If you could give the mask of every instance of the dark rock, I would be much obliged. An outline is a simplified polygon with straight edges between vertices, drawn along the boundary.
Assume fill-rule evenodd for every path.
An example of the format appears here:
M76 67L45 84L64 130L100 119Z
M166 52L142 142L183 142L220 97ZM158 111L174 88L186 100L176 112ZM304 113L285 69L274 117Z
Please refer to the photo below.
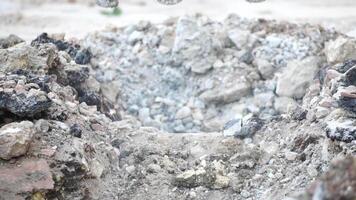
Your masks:
M85 49L81 49L81 46L76 44L71 44L67 42L50 38L47 33L43 33L40 35L34 40L31 43L32 46L38 46L44 43L51 43L55 45L60 51L65 51L74 59L77 64L81 64L81 65L89 63L91 58L91 54L89 50Z
M79 102L85 102L86 104L91 106L95 105L99 108L97 109L101 109L101 102L102 104L101 98L96 92L90 91L83 91L79 93Z
M19 70L12 73L7 74L0 79L0 110L3 111L0 118L5 116L12 118L34 118L38 117L48 111L52 104L52 100L47 95L50 90L50 86L49 85L52 80L51 76L40 76L32 74L27 71L23 70Z
M261 129L264 123L259 117L255 116L248 116L250 117L246 117L243 119L235 119L230 121L225 124L223 132L224 136L234 136L241 139L251 137L259 130Z
M41 113L43 111L47 110L51 105L51 101L47 96L45 93L38 93L38 95L30 96L25 95L27 94L8 94L4 92L0 92L0 109L9 111L10 112L18 116L23 117L33 117L37 114Z
M70 129L70 134L75 137L81 138L82 136L82 131L81 127L77 124L75 124L71 126Z
M244 62L245 63L250 65L250 63L251 65L254 59L253 55L251 51L248 51L246 52L240 57L240 61Z
M100 109L101 112L105 113L105 115L109 118L114 121L118 121L122 119L120 112L120 110L117 106L116 108L115 105L105 98L103 96L102 101L102 103Z
M49 83L56 79L55 78L55 77L44 75L46 76L39 76L34 74L29 71L24 70L20 69L20 70L13 71L12 74L21 75L26 77L28 83L33 83L37 85L38 85L41 90L46 92L47 94L50 90L49 87Z
M67 75L67 80L68 84L76 89L80 88L80 84L84 82L85 80L89 78L89 68L85 67L72 67L74 68L66 69L65 71Z
M74 59L77 64L83 64L81 65L87 64L89 63L91 58L91 54L89 50L85 49L83 50L81 50L76 53L78 54L76 54Z
M318 139L317 136L313 135L307 135L301 134L303 135L299 135L295 138L294 139L293 144L292 151L298 152L302 152L311 144L316 144L318 143Z
M354 98L345 97L341 97L338 102L340 106L349 111L355 112L356 114L356 99Z
M118 148L116 149L120 149L121 146L125 141L121 139L114 139L111 143L112 146Z
M356 66L354 66L348 70L347 71L345 74L345 81L347 85L356 85Z
M347 122L340 123L336 122L330 122L326 129L326 133L327 137L331 139L331 140L335 140L344 142L349 143L355 140L356 140L356 129L354 125L353 125L351 121Z
M297 106L296 108L291 111L290 115L291 119L299 121L303 121L302 120L306 119L306 118L308 111L300 106Z
M102 7L108 8L117 7L119 3L119 1L117 0L96 0L96 4Z
M248 137L252 137L257 131L261 129L264 123L263 122L259 117L254 116L250 118L244 121L243 120L241 131L235 134L235 137L242 138Z
M337 69L336 70L341 73L346 73L348 70L356 65L356 60L348 60L343 63L339 65L337 65Z
M59 49L57 50L63 51L71 48L71 45L67 42L62 41L60 40L56 40L52 38L49 37L47 33L42 33L34 40L31 43L32 46L38 46L45 43L50 43L55 44L55 46Z
M1 38L0 41L0 49L5 49L13 46L20 43L21 43L25 41L19 37L15 35L12 34L10 35L9 36L5 38Z
M82 143L81 139L73 139L73 143L69 143L62 145L56 154L55 157L58 163L61 163L58 166L61 173L57 175L61 176L61 178L56 184L61 186L66 192L70 193L75 192L80 190L80 183L89 171L84 154L84 143ZM58 195L60 194L55 194Z

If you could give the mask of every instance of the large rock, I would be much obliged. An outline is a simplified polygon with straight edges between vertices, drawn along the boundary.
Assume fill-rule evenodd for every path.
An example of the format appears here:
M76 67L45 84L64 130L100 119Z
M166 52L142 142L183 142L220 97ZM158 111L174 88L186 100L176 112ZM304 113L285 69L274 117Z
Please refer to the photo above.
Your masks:
M265 79L269 79L273 78L274 72L275 70L273 65L268 61L264 59L260 59L256 58L254 61L254 65L258 68L258 70L263 78Z
M183 16L177 23L175 44L174 45L172 51L174 60L177 64L181 64L195 73L201 74L205 73L213 67L213 65L217 58L217 49L214 43L215 38L209 33L203 27L198 25L198 22L196 18L187 16Z
M77 44L73 44L62 40L62 38L58 39L50 37L47 33L41 33L36 39L31 42L31 46L38 48L43 48L43 46L48 46L48 45L52 46L55 45L58 50L67 52L72 59L74 60L76 64L81 64L79 65L87 64L90 62L91 56L91 52L87 49L85 49L81 48L81 46Z
M207 173L205 169L198 169L196 170L188 170L183 173L176 176L173 182L173 184L181 187L187 187L189 188L201 186L210 181L205 179L207 179Z
M20 117L32 117L42 112L47 110L51 105L51 101L48 97L47 93L39 89L35 89L30 87L40 87L34 83L23 83L23 80L20 80L20 77L16 76L13 76L15 80L0 80L0 84L8 84L8 87L2 88L0 86L0 109L8 111Z
M44 45L38 48L39 49L29 46L24 43L5 49L0 49L0 72L9 72L17 70L31 70L32 72L36 72L43 73L47 72L50 67L55 64L55 60L57 56L55 52L55 47L52 45Z
M337 39L326 44L325 51L324 49L327 59L328 63L335 63L344 62L345 60L352 59L356 59L356 41L355 39L347 38L343 36L339 36Z
M0 132L0 158L3 159L8 160L15 157L21 156L27 153L28 150L34 133L34 125L32 122L26 121L22 121L24 122L16 123L11 123L1 127Z
M207 187L211 189L221 189L226 188L229 186L230 180L225 174L224 176L225 171L224 167L220 162L214 161L213 161L211 165L209 165L206 169L202 168L199 168L195 170L193 169L188 170L174 177L173 181L173 185L180 187L192 188L195 187L203 186Z
M283 96L295 98L302 98L305 94L307 89L310 85L318 71L321 60L316 57L309 57L301 61L297 60L289 62L287 66L282 73L279 78L277 84L276 92L279 96Z
M220 103L230 103L236 101L237 101L243 97L250 95L251 91L251 85L247 82L239 82L229 87L223 86L212 89L205 92L200 96L203 100L207 102Z
M42 193L47 190L50 190L54 188L54 184L48 163L44 160L27 160L20 164L22 165L14 166L0 166L0 199L25 199L23 194L35 194L32 196L43 196L35 193L38 192ZM31 199L36 199L35 197Z
M228 37L231 41L238 49L242 49L243 48L247 45L248 45L249 39L251 35L251 32L249 31L237 29L233 29L235 30L228 31Z
M224 136L234 136L240 138L244 138L251 137L259 130L260 130L263 125L263 121L259 118L255 116L251 115L247 115L241 119L236 119L232 120L225 124L223 132Z

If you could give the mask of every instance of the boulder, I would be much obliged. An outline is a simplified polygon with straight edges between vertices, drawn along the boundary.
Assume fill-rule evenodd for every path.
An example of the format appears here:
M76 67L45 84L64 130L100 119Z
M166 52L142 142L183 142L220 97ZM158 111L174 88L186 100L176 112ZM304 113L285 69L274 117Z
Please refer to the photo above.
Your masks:
M307 89L310 85L313 80L319 69L319 66L321 62L320 58L314 57L309 57L300 61L296 60L289 62L287 66L282 73L278 79L277 85L276 92L279 96L282 96L294 98L302 98L305 94Z
M0 128L0 158L3 159L8 160L15 157L21 156L27 153L35 131L34 129L34 125L32 122L28 121L22 121L24 122L16 123L16 122L5 125L4 126Z
M215 38L210 34L202 27L198 25L198 21L193 17L188 16L184 16L178 20L177 25L176 32L176 36L172 52L174 56L172 56L177 64L179 64L185 67L195 73L199 74L203 74L210 70L213 66L217 58L217 50L214 43Z
M211 90L206 91L199 97L202 98L205 102L222 103L229 103L240 100L243 97L247 96L251 94L251 85L247 82L240 82L235 84L234 84L230 87L226 88L225 86L215 88Z
M1 166L0 169L0 199L24 199L23 194L34 194L33 197L44 196L40 193L50 190L54 189L54 183L48 162L42 159L38 160L34 160L26 160L17 166ZM35 197L31 199L36 199Z
M47 72L50 67L55 64L55 59L57 56L55 51L55 47L52 45L44 45L38 48L32 47L24 43L5 49L0 49L0 71L5 73L10 72L17 70L30 70L33 72L43 73Z
M344 36L339 36L337 39L326 44L324 51L326 55L328 63L339 63L349 59L356 59L356 40L354 39L348 38Z

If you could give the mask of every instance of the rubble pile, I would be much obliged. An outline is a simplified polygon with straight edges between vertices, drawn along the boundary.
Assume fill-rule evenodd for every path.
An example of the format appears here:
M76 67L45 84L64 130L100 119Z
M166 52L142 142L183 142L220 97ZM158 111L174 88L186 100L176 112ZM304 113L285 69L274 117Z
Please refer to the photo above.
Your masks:
M356 59L353 54L356 47L356 40L335 31L312 25L301 25L265 20L248 20L232 15L223 22L213 21L204 16L196 15L167 20L164 24L141 23L123 28L116 28L91 34L82 40L65 41L63 35L42 34L27 44L13 35L0 41L0 60L0 199L128 199L212 199L278 199L282 200L355 199L356 107Z
M252 114L264 119L270 119L277 115L287 113L288 105L292 107L300 103L307 89L321 68L328 63L323 52L326 42L335 39L338 34L332 30L327 30L319 26L301 25L262 20L247 20L234 15L229 16L224 22L213 21L203 15L183 17L169 20L163 24L154 25L149 22L143 22L123 28L99 32L88 36L84 41L84 46L90 49L94 56L93 65L101 67L95 67L95 77L104 87L103 94L114 101L120 101L124 110L140 119L143 125L155 127L170 132L209 132L220 131L228 122L241 120L247 115Z

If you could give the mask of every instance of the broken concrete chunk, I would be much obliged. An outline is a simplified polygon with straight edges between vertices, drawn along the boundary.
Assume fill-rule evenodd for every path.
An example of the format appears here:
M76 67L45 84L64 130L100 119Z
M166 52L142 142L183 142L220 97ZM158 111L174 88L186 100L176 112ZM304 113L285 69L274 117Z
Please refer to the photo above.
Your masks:
M21 156L27 153L28 150L33 136L35 132L33 123L29 121L22 121L24 122L16 123L16 122L5 125L4 126L0 128L0 158L3 159L8 160L15 157Z
M263 124L262 120L258 117L251 115L247 115L241 119L237 119L229 121L224 127L224 128L223 132L224 136L235 136L235 137L243 139L243 138L252 137L263 125Z
M192 112L190 108L186 106L185 106L181 108L177 111L177 112L175 116L176 119L183 119L191 116Z
M236 30L232 30L228 32L228 37L231 41L238 49L242 49L248 45L249 39L251 35L251 32L249 31L237 29Z
M183 173L176 176L173 181L173 184L179 187L193 188L194 187L204 186L213 189L221 189L225 188L229 186L230 179L226 176L225 176L220 172L215 169L213 169L209 165L208 169L200 168L195 170L193 169L183 172Z
M294 98L302 98L305 94L307 89L310 85L312 81L317 73L319 69L320 62L320 58L316 57L310 57L300 61L293 61L289 62L287 67L280 76L277 83L276 93L280 96L284 96Z
M340 36L335 40L328 43L327 43L324 51L326 55L328 63L340 63L346 61L344 60L352 59L356 59L356 40L351 38L348 38L344 36Z
M217 56L217 48L215 48L214 43L215 38L206 31L198 23L194 18L186 17L186 16L179 19L177 23L175 43L171 53L173 53L175 62L179 65L182 65L189 69L193 72L199 74L203 74L210 70L216 60Z
M231 87L225 88L226 86L219 87L205 92L200 96L204 101L212 103L225 103L223 104L230 103L236 101L237 101L243 97L247 96L251 94L251 85L247 82L241 82L233 85Z
M206 171L203 169L200 169L196 170L189 170L183 173L176 176L174 180L174 184L181 187L189 187L187 188L196 187L204 184L204 178L206 174Z
M274 66L268 61L264 59L256 59L255 61L254 59L254 64L258 69L261 75L264 79L269 79L273 78L275 70Z
M231 120L225 124L223 132L224 137L225 136L234 136L238 133L241 132L242 126L242 120L240 119L233 119L235 120Z
M218 174L216 175L216 179L214 183L211 187L213 189L223 189L228 187L230 183L230 179L229 177Z

